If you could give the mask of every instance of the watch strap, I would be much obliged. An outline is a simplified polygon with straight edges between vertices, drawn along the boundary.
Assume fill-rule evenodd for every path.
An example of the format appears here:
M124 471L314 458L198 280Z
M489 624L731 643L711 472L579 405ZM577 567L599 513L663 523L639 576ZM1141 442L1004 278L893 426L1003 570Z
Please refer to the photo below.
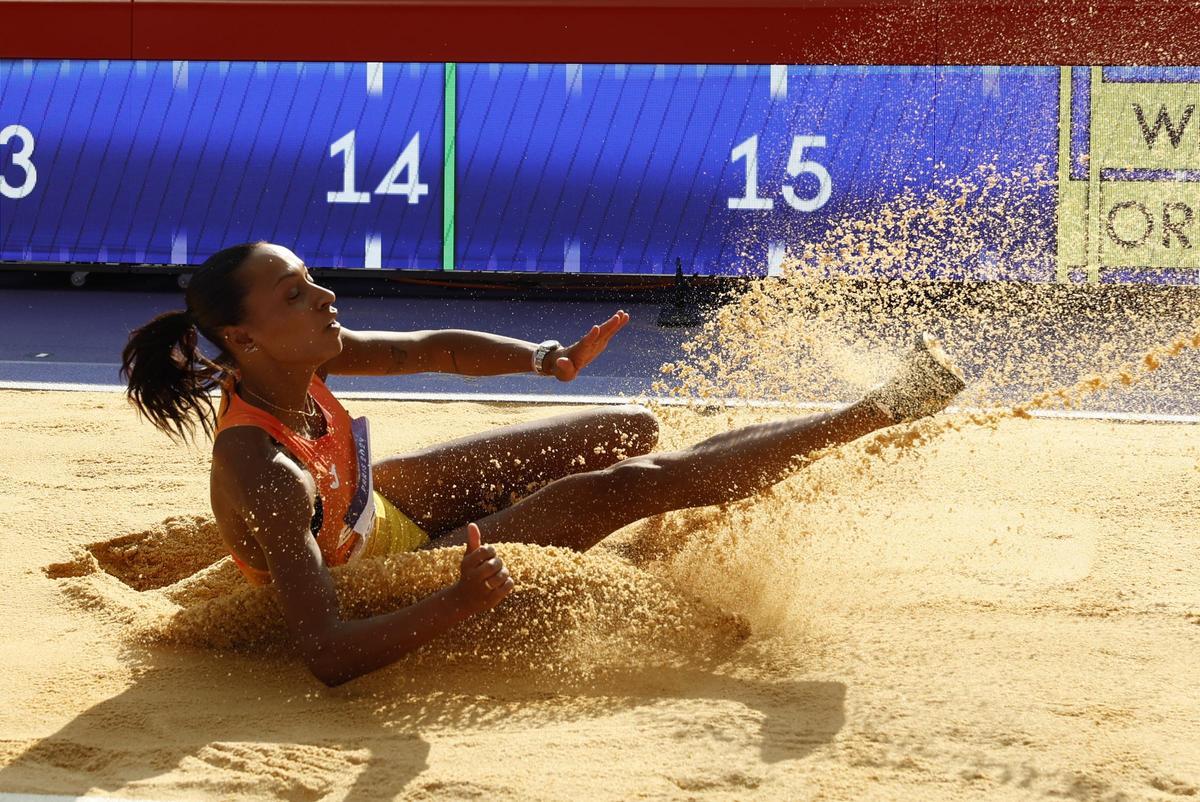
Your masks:
M539 375L551 375L542 369L543 363L547 355L553 350L561 347L561 344L555 340L547 340L540 343L535 350L532 360L532 367L534 372Z

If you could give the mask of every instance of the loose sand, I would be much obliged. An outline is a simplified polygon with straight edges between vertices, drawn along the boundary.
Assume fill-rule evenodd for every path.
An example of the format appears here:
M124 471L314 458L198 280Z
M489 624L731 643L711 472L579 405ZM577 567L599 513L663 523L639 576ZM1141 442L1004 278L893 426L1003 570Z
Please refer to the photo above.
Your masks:
M225 562L171 585L219 556L207 507L207 452L172 446L134 417L116 394L0 392L4 615L0 641L6 673L0 706L0 791L181 799L730 799L1185 798L1200 793L1200 543L1196 525L1200 427L1008 418L981 427L956 416L921 448L895 450L867 441L829 455L754 502L671 514L626 528L586 556L516 545L502 545L520 589L491 615L391 667L332 691L318 684L285 648L263 593L238 585ZM468 432L560 411L543 407L350 401L351 412L371 416L377 453L402 451ZM343 590L367 611L449 578L456 555L433 553L340 571ZM727 427L727 415L665 410L664 443Z

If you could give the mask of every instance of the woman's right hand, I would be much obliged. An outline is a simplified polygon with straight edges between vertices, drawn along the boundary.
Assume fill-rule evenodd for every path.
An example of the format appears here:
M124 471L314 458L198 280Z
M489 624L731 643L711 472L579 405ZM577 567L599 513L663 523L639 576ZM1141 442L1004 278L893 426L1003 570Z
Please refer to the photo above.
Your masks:
M454 587L454 591L465 609L471 614L481 612L497 606L513 589L514 583L502 561L496 554L492 546L481 546L481 532L477 524L471 522L468 526L468 540L465 554L460 567L460 578Z

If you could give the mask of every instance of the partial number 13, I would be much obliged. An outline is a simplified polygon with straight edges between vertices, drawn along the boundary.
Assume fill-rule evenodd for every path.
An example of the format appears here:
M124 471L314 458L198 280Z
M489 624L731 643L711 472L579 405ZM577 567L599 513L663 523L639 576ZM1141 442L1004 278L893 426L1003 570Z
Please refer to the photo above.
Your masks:
M812 212L821 208L831 198L832 182L828 169L817 162L804 159L804 149L809 148L823 148L826 144L825 136L809 135L796 135L793 139L787 167L788 176L795 178L803 174L813 175L818 180L818 190L815 196L808 198L798 197L791 184L781 186L781 194L790 206L800 212ZM769 210L773 208L773 199L758 196L758 135L753 135L732 150L731 162L745 158L745 191L743 197L728 198L728 209L759 210Z
M32 193L37 183L37 170L31 159L35 144L33 136L29 129L21 125L15 124L0 129L0 145L16 138L22 146L11 153L11 163L24 171L24 180L19 184L14 185L8 184L4 177L0 174L0 197L15 199L23 198Z

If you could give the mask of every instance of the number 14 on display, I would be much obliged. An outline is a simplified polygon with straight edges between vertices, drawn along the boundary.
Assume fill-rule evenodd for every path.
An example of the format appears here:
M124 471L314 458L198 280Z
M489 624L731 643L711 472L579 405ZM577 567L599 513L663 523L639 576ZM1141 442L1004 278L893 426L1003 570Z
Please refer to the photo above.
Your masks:
M418 131L410 140L374 191L375 195L402 195L407 197L409 204L417 204L421 197L429 193L429 186L419 181L419 166L420 136ZM327 203L370 203L371 193L357 191L355 187L355 130L352 130L330 145L330 157L343 153L343 186L341 190L327 192ZM401 173L405 175L405 181L400 181Z

